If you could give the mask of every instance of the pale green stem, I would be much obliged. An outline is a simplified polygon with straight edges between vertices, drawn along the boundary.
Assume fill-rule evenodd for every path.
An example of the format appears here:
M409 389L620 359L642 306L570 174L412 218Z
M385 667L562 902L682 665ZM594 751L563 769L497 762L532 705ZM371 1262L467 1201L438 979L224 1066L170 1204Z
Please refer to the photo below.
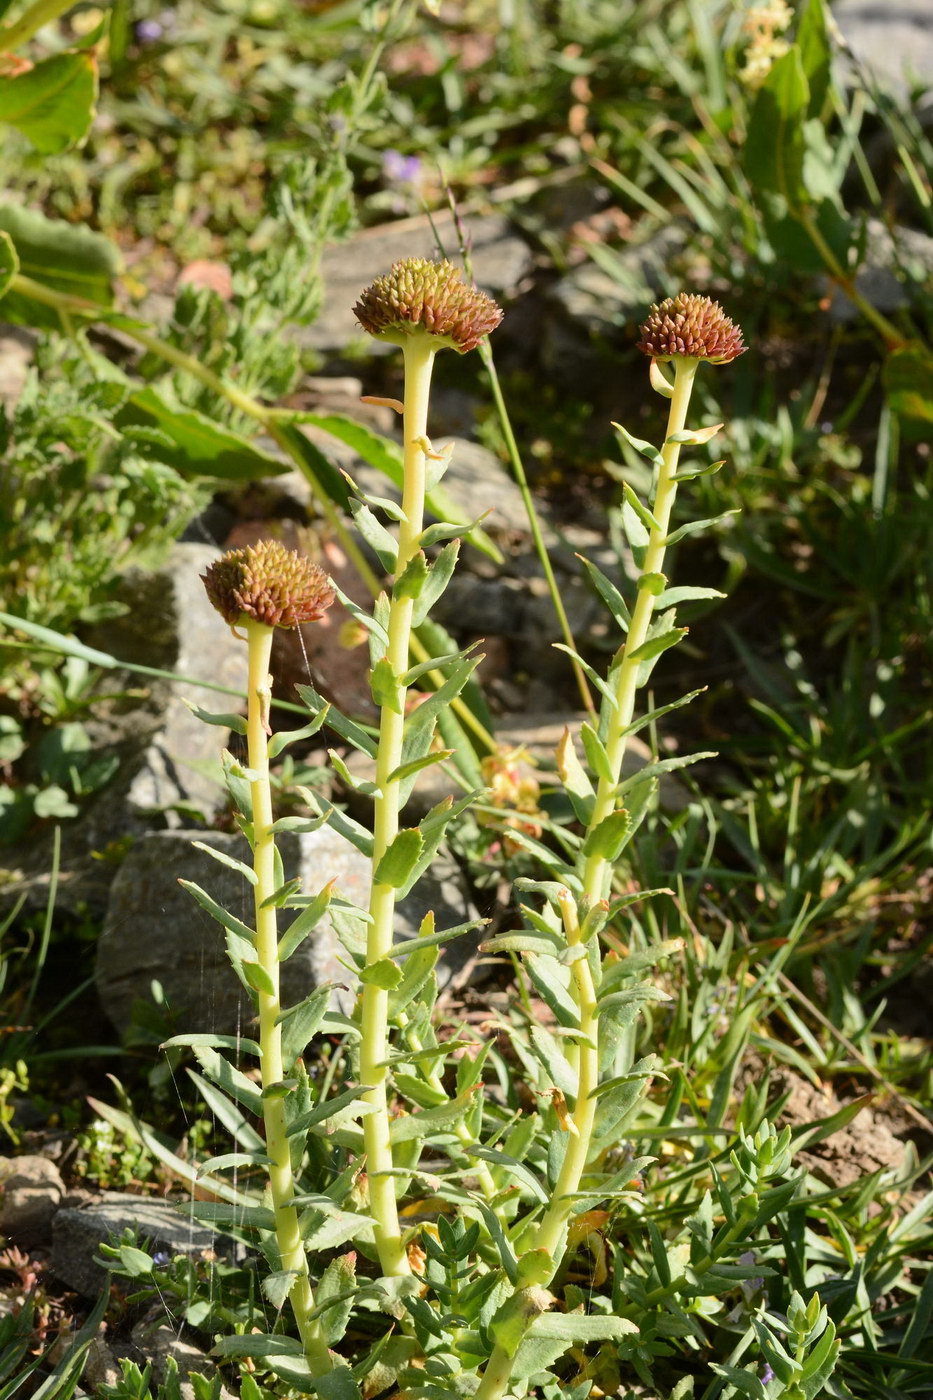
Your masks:
M368 968L392 955L396 888L375 878L380 862L399 832L400 782L391 776L401 763L407 689L400 679L409 668L413 599L393 597L389 606L387 658L394 678L394 703L382 704L375 777L373 878L366 958ZM398 1221L387 1098L388 991L369 982L362 989L360 1070L361 1082L369 1087L365 1099L374 1109L363 1118L371 1207L380 1262L385 1276L397 1276L411 1272ZM405 381L403 426L404 448L404 481L396 579L416 552L423 525L425 487L425 441L430 387L435 350L430 336L411 335L404 344Z
M17 21L7 27L0 29L0 52L11 52L30 40L41 28L57 19L73 7L77 0L36 0Z
M187 353L131 323L120 327L146 349L193 377L232 406L261 424L306 476L323 513L340 544L374 597L380 592L381 584L355 539L340 516L332 501L319 493L316 483L308 474L300 457L292 449L289 439L281 430L282 412L268 408L235 386L228 383ZM18 273L12 280L11 289L40 303L55 308L61 316L99 317L100 308L84 300L45 286ZM451 704L461 722L474 732L489 752L495 749L495 739L459 696ZM413 632L410 649L420 662L429 659L430 652ZM435 670L426 677L438 688L443 684L443 677Z
M561 1258L564 1234L588 1159L598 1099L594 1097L599 1075L599 1048L596 992L588 957L580 957L572 964L574 992L580 1019L578 1043L578 1086L567 1150L550 1205L538 1227L531 1247L552 1256L555 1272ZM644 587L638 593L621 659L614 677L616 706L610 709L606 745L612 777L600 779L588 828L591 833L615 808L627 739L627 730L633 719L639 665L631 656L646 641L656 597ZM698 361L676 358L674 385L652 512L659 528L651 530L641 571L642 575L662 572L669 524L676 493L675 479L681 446L670 439L683 430ZM473 1400L499 1400L507 1387L515 1352L496 1346ZM612 865L608 859L594 855L585 860L583 890L591 905L607 896L611 885ZM568 946L580 944L580 930L569 898L561 903Z
M284 1077L281 1028L277 1021L281 1011L276 908L268 902L276 889L272 801L269 775L268 744L271 685L269 666L273 629L251 619L245 623L248 643L248 696L247 733L253 815L253 856L257 959L271 982L271 990L258 992L260 1057L266 1153L270 1160L269 1181L281 1269L295 1274L289 1296L308 1363L315 1376L332 1370L328 1346L319 1321L312 1318L314 1302L300 1228L286 1127L284 1099L272 1086L280 1086Z

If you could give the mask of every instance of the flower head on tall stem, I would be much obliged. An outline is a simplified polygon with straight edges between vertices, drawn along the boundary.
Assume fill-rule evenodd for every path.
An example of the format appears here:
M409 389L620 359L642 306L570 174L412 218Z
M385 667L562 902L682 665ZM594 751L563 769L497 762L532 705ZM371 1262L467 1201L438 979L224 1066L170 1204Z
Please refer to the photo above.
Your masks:
M474 348L500 323L503 313L493 299L463 279L461 270L446 260L437 262L422 258L411 258L395 263L388 274L378 277L361 294L353 311L365 331L378 338L403 345L408 337L427 334L439 341L438 348L447 347L465 353Z
M680 292L677 296L652 306L648 316L641 328L638 349L657 360L684 359L704 360L716 364L729 363L745 352L741 329L724 312L720 305L704 295Z
M335 591L322 569L298 553L273 540L264 540L255 545L229 551L212 563L201 577L212 605L231 626L251 619L269 627L291 628L301 623L318 620L335 599Z

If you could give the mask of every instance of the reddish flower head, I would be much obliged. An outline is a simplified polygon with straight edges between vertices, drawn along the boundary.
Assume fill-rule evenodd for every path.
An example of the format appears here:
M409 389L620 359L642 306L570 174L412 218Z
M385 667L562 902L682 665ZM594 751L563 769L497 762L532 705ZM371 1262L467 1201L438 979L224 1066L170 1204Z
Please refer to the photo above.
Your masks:
M334 589L323 570L298 553L273 540L264 540L255 545L229 551L209 566L202 578L211 603L231 626L245 619L252 619L270 627L291 628L303 622L318 620L335 599Z
M706 296L682 292L652 307L647 319L641 328L638 348L651 357L662 360L678 357L709 361L716 364L728 363L745 352L741 329L726 316L720 305Z
M461 270L447 261L436 262L421 258L411 258L394 264L387 275L379 277L361 293L353 312L365 330L376 337L402 345L407 337L419 334L436 337L442 345L464 353L476 347L482 339L499 325L503 312L489 296L463 280Z

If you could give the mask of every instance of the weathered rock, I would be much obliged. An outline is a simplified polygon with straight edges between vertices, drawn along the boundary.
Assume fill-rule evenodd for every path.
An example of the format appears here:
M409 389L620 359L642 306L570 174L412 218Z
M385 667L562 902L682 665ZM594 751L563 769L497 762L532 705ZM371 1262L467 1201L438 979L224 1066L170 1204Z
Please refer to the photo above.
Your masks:
M453 448L450 465L443 479L443 486L468 520L475 519L487 511L493 512L483 523L485 529L491 533L514 532L529 532L528 519L520 491L505 466L493 452L479 444L462 438L448 437L434 440L434 445L439 451L452 443Z
M194 882L247 923L252 922L251 889L242 876L191 845L195 839L237 859L249 858L245 840L235 833L161 832L149 835L135 845L115 880L97 954L96 977L98 992L107 1015L122 1032L130 1026L134 1001L150 999L152 981L160 983L167 1009L173 1013L179 1030L232 1032L252 1018L253 1008L227 960L222 929L178 883L179 878ZM278 840L286 878L301 877L303 890L314 894L335 877L338 897L366 907L369 895L370 861L336 833L326 828L314 833L282 835ZM312 987L331 980L346 987L351 980L333 924L327 917L282 968L283 998L289 1004L306 995ZM467 894L456 868L437 866L433 878L424 880L397 906L396 937L414 937L427 910L435 910L438 927L451 926L472 916ZM295 912L283 910L279 924L284 932ZM457 952L451 952L446 963L452 967Z
M633 244L617 256L618 273L614 276L594 262L589 261L572 270L550 290L549 299L577 329L597 338L614 337L620 327L640 316L669 285L671 266L687 241L686 231L678 225L669 225L654 233L644 242Z
M97 1296L109 1276L94 1260L101 1244L110 1242L128 1229L134 1230L139 1241L148 1241L151 1251L200 1257L220 1249L221 1238L192 1219L185 1202L175 1204L164 1200L114 1192L105 1192L91 1203L79 1208L63 1208L56 1213L53 1224L50 1268L57 1277L84 1296Z
M22 327L0 324L0 405L11 407L17 402L23 389L28 371L33 358L36 342L36 335Z
M300 330L301 342L321 351L339 350L355 342L364 342L378 351L391 348L364 335L352 311L361 291L401 257L430 257L436 255L437 239L434 229L453 260L456 256L457 236L450 212L440 211L428 217L421 215L364 230L344 243L325 252L322 268L325 297L321 315L310 327ZM502 215L471 216L468 221L476 284L498 298L514 298L533 266L532 252Z
M865 258L855 280L857 291L874 307L886 315L910 305L910 277L921 287L928 286L933 278L933 238L921 231L899 226L892 232L878 218L867 221ZM845 323L859 319L861 314L857 308L842 292L827 281L827 287L832 296L830 315L838 322ZM899 263L904 267L904 275L898 276L895 269Z
M13 1158L0 1158L0 1188L2 1192L0 1203L0 1234L16 1244L33 1247L47 1244L51 1237L52 1221L61 1201L64 1189L63 1181L57 1167L48 1158L37 1155L24 1155Z
M211 545L176 544L165 565L155 572L132 571L124 581L122 600L129 604L129 613L107 627L108 650L124 659L246 691L246 649L222 622L208 600L200 576L218 553ZM198 765L217 766L218 732L197 719L182 700L180 687L156 681L152 687L153 702L158 706L158 722L143 752L125 799L132 813L162 812L178 803L190 804L211 816L226 802L222 786L204 773ZM189 702L209 710L237 708L236 702L202 686L184 685L183 692ZM169 825L181 825L181 817L171 812L166 814Z
M832 9L832 17L856 63L864 67L881 87L901 100L908 99L912 89L929 88L933 83L933 7L928 0L905 0L901 3L892 3L888 0L837 0Z
M212 1378L216 1373L216 1365L204 1351L178 1332L175 1328L164 1323L156 1325L142 1321L132 1329L131 1337L133 1342L152 1365L153 1380L160 1385L166 1378L168 1361L173 1360L177 1365L179 1377L179 1392L182 1400L194 1400L195 1390L188 1378L192 1373ZM222 1387L221 1394L222 1400L229 1400L230 1392Z

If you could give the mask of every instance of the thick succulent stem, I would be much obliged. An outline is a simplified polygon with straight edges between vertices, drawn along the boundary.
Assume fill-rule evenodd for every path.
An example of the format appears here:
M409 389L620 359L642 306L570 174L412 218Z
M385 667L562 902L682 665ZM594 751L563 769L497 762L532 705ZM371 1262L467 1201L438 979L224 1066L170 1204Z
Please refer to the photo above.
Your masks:
M584 956L573 962L573 988L580 1019L577 1062L578 1086L567 1150L550 1205L538 1227L531 1247L552 1256L555 1272L562 1256L565 1232L589 1157L597 1103L595 1094L599 1073L599 1046L596 990L588 958ZM617 705L610 711L606 747L611 775L600 779L588 830L592 831L615 809L629 727L633 718L640 662L632 655L646 641L656 598L648 588L640 588L621 657L612 680ZM681 445L671 439L684 429L698 360L680 357L674 361L675 379L652 512L659 528L651 530L641 571L642 575L662 572L670 519L676 493L676 475ZM507 1388L514 1354L496 1346L473 1400L499 1400ZM592 855L586 859L583 874L583 892L591 905L608 896L613 866L604 856ZM578 946L582 937L570 895L561 903L568 946Z
M368 969L392 955L396 887L376 878L380 862L399 832L400 782L391 776L401 763L407 688L400 680L409 667L413 601L410 597L393 597L389 608L387 657L393 678L393 694L382 704L376 768L373 871L366 960ZM410 1270L398 1220L387 1099L388 991L372 982L365 982L362 990L360 1073L362 1082L370 1087L365 1099L374 1109L363 1118L371 1206L381 1267L387 1276L406 1275ZM423 525L425 487L425 452L428 403L435 348L428 336L412 335L405 341L404 444L404 484L396 577L400 576L416 550Z
M273 628L251 619L245 622L249 654L247 732L253 815L253 860L257 956L271 984L271 990L259 991L259 1034L266 1154L270 1159L269 1182L281 1268L296 1275L289 1296L309 1366L316 1376L332 1370L328 1346L319 1322L311 1317L314 1304L305 1251L300 1232L282 1096L274 1090L284 1078L281 1029L277 1021L281 1010L276 909L267 902L275 890L275 847L268 756L268 720L271 695L269 665Z
M587 958L580 958L573 964L575 993L580 1015L579 1086L573 1120L575 1127L550 1206L538 1230L534 1247L552 1252L559 1248L561 1236L573 1207L572 1195L576 1192L588 1157L597 1101L592 1095L598 1080L598 1026L595 990ZM614 677L616 705L609 714L606 748L611 776L600 778L589 828L591 832L614 810L627 742L627 731L633 718L640 662L633 655L647 639L656 597L648 588L639 589L620 663ZM653 507L659 529L651 529L641 574L662 573L669 524L677 488L675 478L681 448L672 438L683 431L698 361L678 358L675 362L675 380ZM583 893L591 905L609 895L613 864L601 855L591 855L584 866Z

